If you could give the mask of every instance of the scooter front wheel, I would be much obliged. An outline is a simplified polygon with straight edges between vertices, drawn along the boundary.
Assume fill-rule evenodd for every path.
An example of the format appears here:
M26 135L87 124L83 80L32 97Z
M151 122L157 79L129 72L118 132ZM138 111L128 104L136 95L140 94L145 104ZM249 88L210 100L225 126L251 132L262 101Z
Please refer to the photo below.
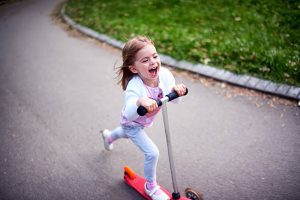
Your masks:
M202 193L196 191L191 188L186 188L185 190L185 194L187 198L194 200L203 200L203 196Z

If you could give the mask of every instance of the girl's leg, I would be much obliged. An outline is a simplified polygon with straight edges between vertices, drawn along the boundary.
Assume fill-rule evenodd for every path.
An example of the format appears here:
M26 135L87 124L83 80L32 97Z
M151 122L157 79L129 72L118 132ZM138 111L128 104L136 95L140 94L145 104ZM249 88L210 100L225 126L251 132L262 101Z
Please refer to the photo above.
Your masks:
M125 132L123 128L122 127L119 127L115 128L112 132L111 130L111 134L109 138L108 139L109 143L111 143L118 139L123 138L128 138L128 137Z
M144 165L144 174L147 181L147 182L156 183L156 171L159 155L159 151L157 147L153 142L148 136L143 129L143 127L127 127L126 126L125 131L128 137L132 140L134 144L136 144L139 148L144 154L145 158Z
M113 150L113 141L114 141L120 138L128 138L126 134L122 127L118 127L112 131L110 131L106 129L102 131L101 131L104 143L104 145L105 149L109 151Z
M128 136L140 149L144 154L145 158L144 165L144 173L146 180L145 188L145 192L153 199L169 200L170 199L167 194L160 189L157 185L156 178L156 171L159 155L159 151L157 147L153 142L148 136L143 129L143 127L130 127L126 132Z

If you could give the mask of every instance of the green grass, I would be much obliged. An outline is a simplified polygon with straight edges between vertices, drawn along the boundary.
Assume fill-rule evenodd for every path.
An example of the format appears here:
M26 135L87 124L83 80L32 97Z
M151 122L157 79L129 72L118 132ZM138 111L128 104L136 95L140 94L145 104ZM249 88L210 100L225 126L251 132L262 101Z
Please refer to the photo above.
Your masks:
M239 74L248 74L277 82L300 86L300 1L294 0L216 0L212 1L196 0L123 0L69 0L66 9L67 14L76 21L101 33L106 34L123 42L138 34L149 36L155 43L157 50L161 53L169 55L179 60L185 60L195 63L202 63L226 69Z

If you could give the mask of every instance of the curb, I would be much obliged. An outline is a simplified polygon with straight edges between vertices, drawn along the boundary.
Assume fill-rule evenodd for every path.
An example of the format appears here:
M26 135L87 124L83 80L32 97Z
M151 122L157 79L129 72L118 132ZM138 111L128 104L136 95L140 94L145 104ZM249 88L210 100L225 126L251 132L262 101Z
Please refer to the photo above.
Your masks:
M250 76L246 75L239 75L231 72L206 65L200 64L193 64L189 62L185 61L179 61L167 55L159 54L162 64L175 68L180 69L187 70L201 75L238 86L263 92L279 96L290 99L298 100L300 106L300 87L293 86L284 84L280 84ZM60 14L64 21L73 28L85 34L102 42L104 42L118 49L122 49L125 44L108 36L97 32L91 29L76 23L69 17L65 13L65 5L61 8Z

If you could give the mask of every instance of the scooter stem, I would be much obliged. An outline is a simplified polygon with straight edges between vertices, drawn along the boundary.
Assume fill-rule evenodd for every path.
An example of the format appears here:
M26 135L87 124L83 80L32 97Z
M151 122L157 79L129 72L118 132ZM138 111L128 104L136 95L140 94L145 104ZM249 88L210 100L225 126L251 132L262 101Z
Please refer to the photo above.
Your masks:
M164 126L165 130L166 138L168 153L170 167L172 180L174 192L172 194L173 199L180 199L180 194L178 190L176 175L172 149L170 132L169 129L169 123L167 111L167 107L166 103L168 102L168 99L162 99L162 110Z

